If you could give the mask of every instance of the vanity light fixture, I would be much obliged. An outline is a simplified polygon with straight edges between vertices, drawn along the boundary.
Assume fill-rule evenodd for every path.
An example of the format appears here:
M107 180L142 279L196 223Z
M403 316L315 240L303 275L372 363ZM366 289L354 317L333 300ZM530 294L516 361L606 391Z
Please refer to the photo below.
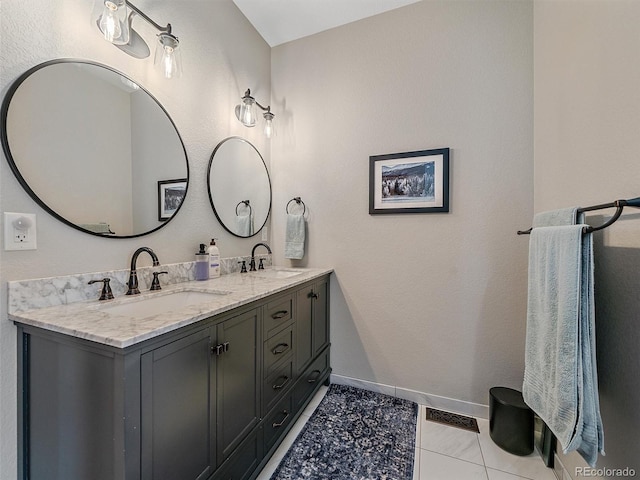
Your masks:
M154 65L166 79L181 77L182 71L181 52L178 38L172 34L171 23L163 27L155 22L134 5L127 0L95 0L92 18L95 22L103 37L126 53L138 59L146 58L151 54L148 45L132 27L133 18L136 14L159 31L154 58Z
M263 117L265 121L264 133L267 138L271 138L275 133L273 121L275 115L271 111L269 106L265 107L260 104L251 95L250 89L247 90L241 100L243 102L235 107L235 114L239 121L244 125L248 127L255 127L257 118L256 113L256 105L264 112Z

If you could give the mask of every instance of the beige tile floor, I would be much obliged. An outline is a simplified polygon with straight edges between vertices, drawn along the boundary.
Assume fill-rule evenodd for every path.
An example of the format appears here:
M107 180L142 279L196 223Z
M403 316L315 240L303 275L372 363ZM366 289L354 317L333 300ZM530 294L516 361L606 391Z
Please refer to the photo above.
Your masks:
M489 421L484 419L477 419L480 433L478 434L453 427L443 425L426 420L424 406L420 406L416 437L416 449L413 480L556 480L553 470L545 467L539 456L535 454L523 457L510 454L494 444L489 435ZM280 461L326 393L327 388L323 387L308 406L272 458L257 478L257 480L269 480Z

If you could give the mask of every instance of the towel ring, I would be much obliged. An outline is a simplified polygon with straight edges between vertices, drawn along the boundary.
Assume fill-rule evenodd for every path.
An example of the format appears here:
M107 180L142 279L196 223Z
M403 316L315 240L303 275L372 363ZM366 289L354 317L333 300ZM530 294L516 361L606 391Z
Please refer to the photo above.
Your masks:
M287 203L286 208L286 213L289 214L289 213L288 209L290 204L295 201L299 206L301 204L303 207L303 216L306 212L306 206L300 197L294 197Z
M242 204L249 208L249 215L253 214L252 213L252 208L250 204L250 200L242 200L244 201L240 201L236 206L236 216L239 216L238 209L238 207Z

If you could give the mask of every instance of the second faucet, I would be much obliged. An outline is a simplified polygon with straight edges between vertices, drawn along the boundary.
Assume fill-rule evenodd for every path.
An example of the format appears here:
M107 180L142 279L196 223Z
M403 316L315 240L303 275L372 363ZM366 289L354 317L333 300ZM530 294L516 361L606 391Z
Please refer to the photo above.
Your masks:
M255 254L256 249L260 246L264 246L267 250L270 255L272 252L268 244L264 243L260 242L262 243L258 243L252 248L251 255L250 266L249 271L256 271Z

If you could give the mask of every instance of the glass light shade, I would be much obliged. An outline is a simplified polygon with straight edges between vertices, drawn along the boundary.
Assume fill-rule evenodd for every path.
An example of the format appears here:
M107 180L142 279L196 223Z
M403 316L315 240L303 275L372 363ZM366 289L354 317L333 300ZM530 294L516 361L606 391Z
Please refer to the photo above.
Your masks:
M176 36L166 33L159 33L154 58L154 64L164 77L168 79L181 77L182 73L182 69L181 52L179 48L179 42Z
M125 0L96 0L94 7L94 14L91 18L96 18L96 23L105 40L116 45L124 45L128 43L130 37L128 15L128 10Z
M242 97L242 102L239 109L238 118L242 124L248 127L252 127L256 125L255 99L249 96Z
M265 121L264 133L267 138L271 138L276 134L274 122L273 124L274 113L273 115L270 111L268 111L263 114Z

